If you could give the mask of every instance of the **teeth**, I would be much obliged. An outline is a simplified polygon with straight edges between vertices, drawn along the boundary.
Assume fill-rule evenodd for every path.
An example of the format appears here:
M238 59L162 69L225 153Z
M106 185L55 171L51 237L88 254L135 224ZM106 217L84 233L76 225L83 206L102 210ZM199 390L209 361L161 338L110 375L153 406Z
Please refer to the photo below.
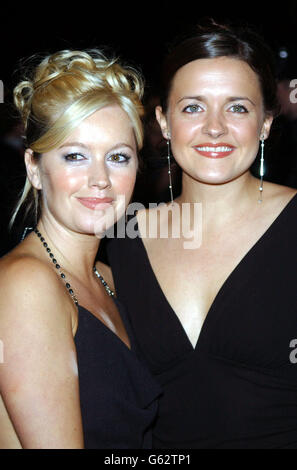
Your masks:
M210 147L206 146L204 147L198 147L196 148L200 151L209 152L217 152L215 153L222 152L227 152L233 150L233 148L228 147L224 146L218 147Z

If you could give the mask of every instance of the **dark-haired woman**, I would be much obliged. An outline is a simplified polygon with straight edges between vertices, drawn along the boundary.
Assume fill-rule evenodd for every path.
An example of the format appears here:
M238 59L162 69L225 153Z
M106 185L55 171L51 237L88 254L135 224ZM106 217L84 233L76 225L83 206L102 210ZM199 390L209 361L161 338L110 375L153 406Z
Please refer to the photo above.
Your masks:
M127 238L112 241L109 255L118 297L124 301L128 307L137 339L151 370L164 389L154 433L154 446L162 448L272 448L297 447L297 371L292 346L297 335L297 298L296 294L297 276L296 253L297 227L297 190L263 181L265 145L277 107L272 67L268 49L254 32L212 24L175 47L165 62L165 93L162 107L157 107L157 117L168 146L182 170L182 193L174 202L157 209L141 210L137 213L138 239ZM195 236L199 232L198 242L189 247L186 234L180 229L186 219L178 216L198 206L201 217L191 218ZM260 149L260 179L253 177L249 170ZM157 236L149 236L147 228L157 219ZM168 228L169 237L162 236Z

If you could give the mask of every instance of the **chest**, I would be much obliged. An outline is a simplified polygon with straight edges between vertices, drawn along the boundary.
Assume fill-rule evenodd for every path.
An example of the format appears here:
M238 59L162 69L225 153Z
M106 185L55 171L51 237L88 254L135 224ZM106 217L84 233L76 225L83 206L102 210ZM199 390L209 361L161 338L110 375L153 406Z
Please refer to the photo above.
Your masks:
M143 243L146 249L149 261L158 283L172 309L178 318L191 344L195 347L207 315L215 299L229 277L239 264L244 263L245 257L257 242L262 233L262 229L255 226L252 231L237 227L237 230L226 229L223 233L212 235L205 233L200 247L194 250L184 248L182 240L166 239L144 239Z
M117 307L112 297L107 294L104 288L100 285L95 289L91 290L80 285L77 290L79 294L78 300L80 305L82 306L92 314L124 342L129 349L130 347L130 341L122 319Z
M175 263L167 262L159 263L152 250L152 265L156 271L156 277L149 266L148 259L141 261L146 271L145 284L134 278L134 284L139 293L135 310L130 305L134 329L153 370L159 371L186 357L197 357L196 353L192 356L193 348L198 351L207 351L217 357L222 357L244 363L250 363L260 367L273 364L278 367L285 365L290 367L289 357L291 340L296 337L296 258L292 256L293 238L288 238L283 232L283 236L265 237L253 246L248 253L237 252L238 258L235 257L230 245L230 253L222 249L217 253L210 249L203 255L184 257L175 253ZM233 266L229 263L233 258ZM212 261L209 266L207 260ZM220 279L217 271L221 273Z

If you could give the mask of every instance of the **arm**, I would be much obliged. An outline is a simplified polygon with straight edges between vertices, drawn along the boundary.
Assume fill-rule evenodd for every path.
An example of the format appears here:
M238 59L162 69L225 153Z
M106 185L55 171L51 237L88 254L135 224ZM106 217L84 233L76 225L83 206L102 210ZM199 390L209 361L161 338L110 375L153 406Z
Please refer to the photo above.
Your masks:
M64 287L53 271L37 260L17 260L5 270L0 269L0 335L5 350L4 363L0 365L0 392L15 430L23 448L83 448L83 437L79 398L78 374L75 369L76 361L76 353L73 338L69 305L65 300Z

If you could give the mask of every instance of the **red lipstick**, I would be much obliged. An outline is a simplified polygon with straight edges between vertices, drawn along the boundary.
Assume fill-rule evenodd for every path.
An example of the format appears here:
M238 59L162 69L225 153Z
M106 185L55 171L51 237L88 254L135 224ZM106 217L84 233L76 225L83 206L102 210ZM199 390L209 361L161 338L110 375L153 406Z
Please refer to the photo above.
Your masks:
M110 207L112 202L113 202L113 198L98 198L92 197L86 198L81 197L77 198L80 203L86 207L92 210L93 210L97 209L95 208L102 209Z
M228 156L237 148L229 144L222 142L219 143L205 143L195 146L194 149L201 155L210 158L218 159L219 158L223 158Z

